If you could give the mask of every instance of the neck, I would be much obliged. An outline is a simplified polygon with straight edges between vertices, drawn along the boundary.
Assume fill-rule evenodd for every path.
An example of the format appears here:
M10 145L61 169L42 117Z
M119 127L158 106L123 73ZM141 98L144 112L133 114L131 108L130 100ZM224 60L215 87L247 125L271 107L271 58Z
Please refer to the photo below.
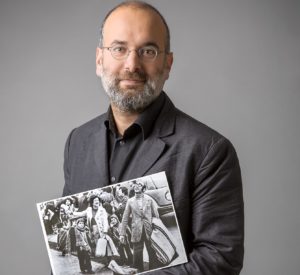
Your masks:
M135 193L136 198L142 198L143 197L143 193Z
M124 112L121 111L113 105L111 105L112 110L116 126L118 131L121 136L123 136L126 129L135 122L139 114L138 113L134 113Z
M86 231L85 230L84 226L83 228L77 226L77 229L82 232Z

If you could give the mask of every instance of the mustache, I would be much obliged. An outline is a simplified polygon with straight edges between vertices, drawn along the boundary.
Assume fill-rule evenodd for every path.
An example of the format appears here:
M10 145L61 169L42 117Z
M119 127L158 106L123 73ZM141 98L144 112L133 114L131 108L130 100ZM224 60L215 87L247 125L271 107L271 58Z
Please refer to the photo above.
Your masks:
M145 81L147 80L147 76L146 75L144 72L138 72L140 71L132 72L127 71L119 75L118 80L118 81L125 80L130 80Z

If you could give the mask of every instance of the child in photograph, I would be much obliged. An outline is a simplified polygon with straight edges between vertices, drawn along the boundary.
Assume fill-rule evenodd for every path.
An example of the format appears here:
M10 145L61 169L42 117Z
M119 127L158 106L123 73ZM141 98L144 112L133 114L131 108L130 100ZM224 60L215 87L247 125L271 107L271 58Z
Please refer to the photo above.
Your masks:
M76 247L78 260L79 260L80 269L83 274L95 274L95 273L92 269L91 261L90 256L91 252L91 248L89 244L88 235L85 228L85 222L83 218L79 218L76 222L75 231Z
M120 222L117 216L117 215L114 214L109 217L109 224L110 226L108 230L108 234L111 238L116 246L117 249L120 255L120 257L117 261L118 264L122 265L126 264L127 265L132 265L132 254L127 237L127 235L126 234L126 239L124 244L120 242Z

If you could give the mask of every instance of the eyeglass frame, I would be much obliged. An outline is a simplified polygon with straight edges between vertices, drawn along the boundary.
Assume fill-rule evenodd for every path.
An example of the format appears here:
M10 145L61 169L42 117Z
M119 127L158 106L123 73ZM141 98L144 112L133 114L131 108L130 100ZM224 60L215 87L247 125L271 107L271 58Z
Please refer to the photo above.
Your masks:
M112 48L117 47L118 47L118 45L112 45L114 46L106 47L99 47L102 49L108 49L111 54L111 55L115 60L122 61L127 59L130 53L130 52L135 51L137 54L140 60L144 61L145 62L154 62L159 54L163 53L167 54L170 52L160 50L155 46L151 45L147 45L139 48L138 49L134 49L128 50L130 49L126 46L122 45L123 46L122 47L126 48L127 52L127 54L123 56L125 57L120 58L116 58L113 54L111 50ZM148 48L146 47L152 47L156 52L156 54L154 58L152 59L143 59L143 58L139 52L141 50L144 48ZM119 46L120 48L121 46L121 45Z

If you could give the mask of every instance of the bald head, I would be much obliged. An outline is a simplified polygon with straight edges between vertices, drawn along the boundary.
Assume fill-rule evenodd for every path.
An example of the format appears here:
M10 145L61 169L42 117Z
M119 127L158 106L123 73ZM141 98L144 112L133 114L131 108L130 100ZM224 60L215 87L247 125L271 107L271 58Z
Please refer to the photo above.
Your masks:
M100 31L99 46L100 47L104 46L105 41L104 43L106 32L106 24L117 11L123 10L128 9L126 10L130 10L133 12L143 11L153 18L154 19L156 23L156 27L162 29L160 30L164 33L165 41L164 49L166 52L170 52L170 33L169 28L164 18L161 14L156 8L149 4L142 1L125 1L127 2L123 2L115 7L110 11L108 13L102 23Z
M148 106L158 97L162 90L165 82L168 79L173 61L173 55L170 51L169 34L168 29L163 18L157 10L151 6L142 2L130 1L121 4L112 10L106 17L102 25L100 46L96 50L96 74L101 78L104 89L110 98L112 108L119 112L134 114L142 112ZM124 58L119 58L118 54L125 54ZM149 59L149 56L155 52L154 58Z

